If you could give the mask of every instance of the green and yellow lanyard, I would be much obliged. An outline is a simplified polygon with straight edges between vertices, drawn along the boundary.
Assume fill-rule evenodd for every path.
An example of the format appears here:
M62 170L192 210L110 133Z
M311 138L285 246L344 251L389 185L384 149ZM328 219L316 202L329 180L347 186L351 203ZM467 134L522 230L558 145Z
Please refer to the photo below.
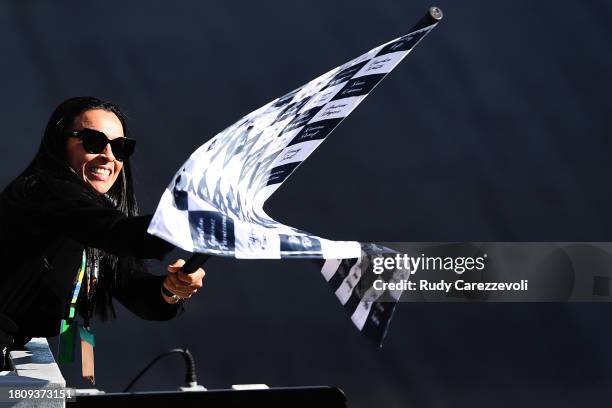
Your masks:
M77 332L81 340L82 358L83 377L88 379L94 384L93 365L93 349L95 346L95 340L93 332L91 331L89 319L93 308L93 297L98 276L98 262L91 262L91 267L88 272L86 251L84 250L82 256L82 262L77 274L73 288L68 311L67 316L61 321L58 358L59 363L70 363L74 362L75 347ZM84 278L87 274L86 286L87 284L86 308L84 324L79 323L76 313L77 303Z

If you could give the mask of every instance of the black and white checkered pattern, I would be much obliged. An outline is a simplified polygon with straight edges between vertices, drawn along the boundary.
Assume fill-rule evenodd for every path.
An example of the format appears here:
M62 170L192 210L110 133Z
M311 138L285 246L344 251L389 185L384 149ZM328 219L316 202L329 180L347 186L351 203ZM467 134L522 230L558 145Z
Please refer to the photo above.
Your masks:
M348 259L331 259L320 261L322 274L356 327L377 344L381 346L388 329L395 308L402 292L400 290L376 289L380 286L374 285L374 281L379 280L385 283L397 283L409 279L410 273L403 269L389 269L380 274L375 274L372 266L374 257L392 256L398 252L385 247L370 243L361 243L361 257Z
M263 211L264 203L294 171L412 49L438 23L434 22L423 26L406 35L382 45L318 77L301 87L269 103L244 117L214 137L194 152L177 173L164 193L149 228L149 232L188 251L238 258L278 259L283 258L312 258L328 260L323 268L324 274L331 269L333 259L343 259L336 271L337 278L330 278L331 285L347 272L343 266L350 259L361 259L363 246L354 241L331 241L277 222ZM361 330L379 333L378 338L382 337L393 308L368 302L368 310L362 308L362 299L353 295L343 295L348 297L344 307L355 308L351 313L354 322Z

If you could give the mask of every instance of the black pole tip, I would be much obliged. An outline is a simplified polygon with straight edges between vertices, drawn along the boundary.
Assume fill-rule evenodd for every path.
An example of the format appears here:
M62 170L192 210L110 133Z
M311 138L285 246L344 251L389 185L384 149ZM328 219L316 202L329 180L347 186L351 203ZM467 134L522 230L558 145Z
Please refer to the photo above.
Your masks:
M436 6L429 8L429 13L432 18L437 21L438 21L442 20L443 16L442 10L438 7L434 7Z

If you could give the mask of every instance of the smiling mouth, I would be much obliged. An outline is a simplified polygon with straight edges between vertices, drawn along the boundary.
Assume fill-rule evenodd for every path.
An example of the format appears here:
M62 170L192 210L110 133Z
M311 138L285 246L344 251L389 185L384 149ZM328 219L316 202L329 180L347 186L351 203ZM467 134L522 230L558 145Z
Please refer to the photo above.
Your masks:
M89 168L88 169L88 173L98 180L103 181L107 180L110 176L111 172L111 170L106 168L100 167L91 167Z

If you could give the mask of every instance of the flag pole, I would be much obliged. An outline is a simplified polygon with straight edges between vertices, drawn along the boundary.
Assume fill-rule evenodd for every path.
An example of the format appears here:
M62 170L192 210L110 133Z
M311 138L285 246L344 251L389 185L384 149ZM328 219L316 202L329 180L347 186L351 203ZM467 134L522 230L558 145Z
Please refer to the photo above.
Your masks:
M210 255L198 253L194 253L185 263L180 270L182 272L188 274L195 272L199 268L206 263L206 262L210 257Z
M438 7L433 6L429 8L428 12L420 19L410 31L412 32L423 28L439 22L442 20L443 16L442 10Z

